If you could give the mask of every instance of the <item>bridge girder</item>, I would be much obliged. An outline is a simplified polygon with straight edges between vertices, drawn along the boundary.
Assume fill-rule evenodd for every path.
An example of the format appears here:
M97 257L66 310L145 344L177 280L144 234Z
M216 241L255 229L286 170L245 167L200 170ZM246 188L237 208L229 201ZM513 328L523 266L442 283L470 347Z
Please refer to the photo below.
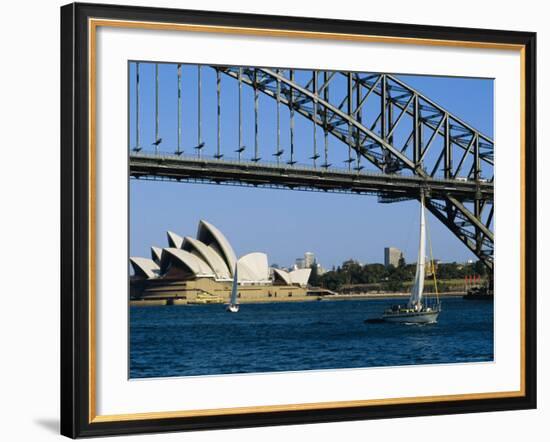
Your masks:
M428 185L430 189L430 197L434 199L443 199L451 191L465 200L471 200L476 189L486 198L492 198L492 186L485 185L478 188L474 183L450 181L450 180L423 178L416 176L389 175L381 173L365 173L359 174L345 170L323 170L299 166L287 167L280 167L273 164L265 164L249 161L220 161L213 159L190 157L182 155L166 155L139 153L130 157L130 175L135 178L155 178L174 181L197 181L204 180L220 183L240 183L261 187L266 185L285 188L300 188L327 191L337 191L344 190L350 193L386 195L401 199L415 199Z

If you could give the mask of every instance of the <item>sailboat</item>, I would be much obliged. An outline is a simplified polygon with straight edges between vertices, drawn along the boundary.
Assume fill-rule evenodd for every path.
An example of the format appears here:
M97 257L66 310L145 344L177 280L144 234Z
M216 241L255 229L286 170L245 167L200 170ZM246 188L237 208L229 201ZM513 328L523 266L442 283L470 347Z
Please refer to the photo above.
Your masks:
M425 300L423 295L426 263L426 226L424 196L422 192L421 196L420 221L420 236L418 256L414 281L409 300L407 306L395 305L385 311L381 319L386 322L403 323L436 323L441 310L441 306L437 292L437 283L433 266L433 257L430 261L432 273L434 276L434 285L436 293L436 301L431 305Z
M232 289L229 303L226 308L226 312L237 313L240 307L238 303L238 278L237 263L235 266L233 278Z

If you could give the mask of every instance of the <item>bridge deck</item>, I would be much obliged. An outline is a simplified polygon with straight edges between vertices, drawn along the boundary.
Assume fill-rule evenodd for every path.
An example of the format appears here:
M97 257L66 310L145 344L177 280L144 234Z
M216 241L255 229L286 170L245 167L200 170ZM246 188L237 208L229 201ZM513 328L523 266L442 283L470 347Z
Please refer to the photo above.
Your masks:
M268 164L243 161L233 161L171 155L133 153L130 157L130 175L134 178L153 178L180 181L207 181L219 183L239 183L257 186L270 186L329 191L343 191L374 194L392 197L403 197L418 198L420 188L428 189L432 198L444 198L449 193L463 201L472 201L476 199L493 200L493 183L432 178L422 178L417 176L381 173L329 170L295 165L291 167L284 165Z

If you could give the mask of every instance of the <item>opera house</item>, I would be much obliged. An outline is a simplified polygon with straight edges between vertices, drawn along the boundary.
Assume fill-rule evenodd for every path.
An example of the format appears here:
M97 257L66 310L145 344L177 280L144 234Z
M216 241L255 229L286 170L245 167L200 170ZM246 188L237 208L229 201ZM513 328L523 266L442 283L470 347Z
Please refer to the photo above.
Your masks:
M220 230L202 219L198 226L196 238L180 236L172 232L167 232L168 248L151 247L151 258L131 257L130 261L133 271L130 281L131 300L154 301L164 301L171 304L226 302L229 298L235 271L237 269L238 298L251 300L258 299L300 297L307 296L307 287L311 269L300 269L289 272L279 269L269 267L267 254L258 252L250 253L238 258L229 242Z

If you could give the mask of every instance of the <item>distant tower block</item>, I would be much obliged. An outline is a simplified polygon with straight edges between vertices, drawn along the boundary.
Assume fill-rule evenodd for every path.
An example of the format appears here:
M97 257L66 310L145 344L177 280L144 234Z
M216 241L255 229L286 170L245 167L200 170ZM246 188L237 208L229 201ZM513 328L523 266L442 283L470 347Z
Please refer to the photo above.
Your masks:
M315 262L315 257L314 253L310 252L305 252L304 257L304 268L311 268L311 267Z
M384 263L386 267L391 265L395 267L398 267L399 263L400 260L403 255L402 251L400 249L393 247L386 247L384 250Z
M303 258L296 258L295 263L296 270L297 269L304 269L305 267L305 259Z

